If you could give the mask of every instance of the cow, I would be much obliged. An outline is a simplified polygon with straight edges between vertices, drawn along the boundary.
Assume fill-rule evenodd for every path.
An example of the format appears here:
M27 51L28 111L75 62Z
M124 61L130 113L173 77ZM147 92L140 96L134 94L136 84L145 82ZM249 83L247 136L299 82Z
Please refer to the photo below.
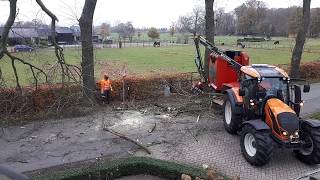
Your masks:
M155 47L160 47L160 41L155 41L153 45Z
M240 43L242 42L237 42L237 46L240 46L243 50L245 48L245 44Z
M279 45L280 42L279 41L275 41L274 44L275 45Z
M237 46L242 46L242 43L241 42L237 42Z

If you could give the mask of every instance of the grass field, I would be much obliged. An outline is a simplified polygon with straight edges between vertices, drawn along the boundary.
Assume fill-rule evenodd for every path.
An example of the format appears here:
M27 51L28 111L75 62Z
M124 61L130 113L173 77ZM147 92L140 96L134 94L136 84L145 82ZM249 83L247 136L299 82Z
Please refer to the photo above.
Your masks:
M311 114L311 118L317 119L320 120L320 112L316 112L318 113L314 113L312 116Z
M95 50L95 74L98 79L102 72L114 71L111 73L113 74L119 73L123 65L125 64L130 74L164 73L173 72L185 72L196 71L194 61L195 49L193 45L181 45L177 46L169 46L157 48L151 47L139 47L116 49L118 48L107 48ZM250 55L251 64L252 63L286 64L290 62L291 54L290 48L283 47L283 48L262 49L254 47L242 49ZM35 53L20 53L15 55L17 55L36 65L40 66L52 63L55 59L53 49L43 49L45 50L40 50ZM81 56L80 49L70 48L64 49L66 62L73 64L80 64ZM10 61L7 58L0 60L0 66L3 72L4 77L11 85L14 81L13 74ZM25 85L31 83L32 79L30 71L24 65L18 64L18 70L21 75L20 82ZM311 52L306 51L303 55L302 61L306 62L320 59L320 53L309 51ZM231 45L238 37L216 37L217 44L224 42ZM320 40L312 39L307 42L306 47L313 47L313 50L320 50ZM290 39L281 40L283 44L290 44ZM235 49L235 47L225 46L221 48L230 48Z

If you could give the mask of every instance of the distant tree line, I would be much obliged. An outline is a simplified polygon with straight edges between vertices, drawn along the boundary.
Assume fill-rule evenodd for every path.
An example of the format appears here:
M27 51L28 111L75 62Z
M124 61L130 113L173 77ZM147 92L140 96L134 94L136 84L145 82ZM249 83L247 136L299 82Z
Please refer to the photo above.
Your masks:
M293 6L288 8L267 8L266 4L262 1L256 0L249 0L235 8L233 12L225 12L222 8L215 11L215 17L214 21L215 25L215 35L252 35L269 37L274 36L295 36L297 33L302 21L302 7ZM195 7L193 11L183 16L180 16L175 24L176 26L177 32L183 33L202 34L204 33L204 15L205 9L203 8ZM313 8L311 11L310 28L308 33L309 37L320 37L320 8Z

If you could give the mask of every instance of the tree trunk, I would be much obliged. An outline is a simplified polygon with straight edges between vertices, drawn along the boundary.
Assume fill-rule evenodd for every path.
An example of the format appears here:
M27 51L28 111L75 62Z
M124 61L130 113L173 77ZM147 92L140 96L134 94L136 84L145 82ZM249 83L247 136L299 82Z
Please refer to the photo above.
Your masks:
M4 55L4 52L7 51L7 41L9 32L11 28L14 23L16 16L16 10L17 0L10 0L10 13L8 18L4 26L4 28L2 32L1 37L2 38L0 44L0 58L1 60Z
M94 68L94 56L92 38L92 33L93 17L97 0L86 0L83 9L81 16L79 20L79 24L81 32L82 57L81 68L82 66L83 88L82 86L83 92L83 98L85 103L88 104L94 104L95 102L95 89Z
M205 33L206 39L212 43L214 43L214 33L215 29L214 24L214 15L213 6L214 0L205 0ZM207 61L207 57L208 57L210 53L206 48L205 52L204 63L205 78L206 82L208 81L209 73L209 62Z
M296 43L293 50L291 61L291 67L290 76L293 78L299 78L300 74L300 64L304 46L306 38L306 35L308 32L310 21L310 8L311 0L303 0L303 10L302 23L302 27L299 28L296 39Z

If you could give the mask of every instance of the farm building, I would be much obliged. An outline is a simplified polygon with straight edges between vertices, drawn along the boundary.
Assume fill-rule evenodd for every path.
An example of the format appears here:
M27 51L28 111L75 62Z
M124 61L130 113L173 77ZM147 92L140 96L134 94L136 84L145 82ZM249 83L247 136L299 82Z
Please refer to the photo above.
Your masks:
M36 28L34 27L14 27L10 29L8 42L9 46L13 46L19 44L35 44L48 45L48 42L52 44L51 33L51 29L47 27ZM74 44L80 41L80 34L81 34L79 26L71 26L70 28L68 27L56 27L56 40L58 44ZM95 33L92 37L93 42L96 43L101 43L102 39L99 35ZM3 27L0 27L0 39L3 29Z
M58 44L74 44L75 42L75 38L73 30L67 27L57 27L56 30L56 40ZM49 40L51 39L49 35Z
M81 35L80 27L78 26L72 25L74 26L70 26L70 28L73 32L74 36L74 40L75 42L79 42L80 40L80 33Z
M26 28L14 27L9 31L8 40L8 45L11 46L19 44L30 44L38 42L39 38L38 34L35 28ZM4 27L0 27L0 34L2 34L3 28ZM0 37L1 39L1 35Z

